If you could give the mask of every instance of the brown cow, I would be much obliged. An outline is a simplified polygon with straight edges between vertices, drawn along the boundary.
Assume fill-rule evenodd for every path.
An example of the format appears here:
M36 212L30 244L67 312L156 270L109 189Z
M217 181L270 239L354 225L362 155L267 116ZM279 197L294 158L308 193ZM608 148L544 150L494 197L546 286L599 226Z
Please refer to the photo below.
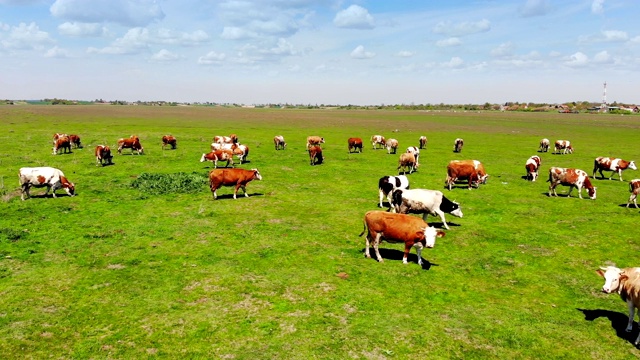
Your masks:
M402 168L403 175L406 174L406 169L409 168L409 173L411 174L418 166L414 154L410 153L403 153L402 155L401 153L399 160L399 164L397 168L398 172Z
M58 154L58 151L62 150L63 153L71 153L71 144L69 136L65 135L61 135L55 141L53 149L53 153L54 155Z
M569 140L557 140L555 143L553 154L568 154L566 153L572 154L574 150Z
M111 148L107 145L98 145L95 149L96 162L96 166L101 165L108 165L113 164L112 161L112 157L110 149Z
M54 147L57 141L60 137L68 137L68 135L64 133L55 133L53 136L53 143Z
M240 164L247 161L247 157L249 153L249 147L246 145L234 143L231 147L232 152L236 155L240 162Z
M164 135L162 138L162 147L163 151L164 149L167 145L170 145L172 149L176 149L177 145L177 139L172 135Z
M456 138L454 142L454 149L453 151L457 153L461 152L461 151L463 147L464 142L462 138Z
M427 142L427 137L425 136L420 136L419 141L419 149L423 149L426 148Z
M216 191L222 186L235 186L233 197L235 200L239 187L243 190L245 197L249 196L246 192L246 184L255 179L262 180L261 175L257 169L245 170L247 169L213 169L209 174L210 187L213 194L214 200L217 199L217 195Z
M200 162L209 161L213 162L214 166L214 169L217 168L217 161L227 161L226 167L230 166L228 165L234 166L233 157L233 151L226 149L219 149L206 154L203 153Z
M384 148L386 145L386 141L384 136L380 135L373 135L371 138L371 140L373 147L374 150L377 149L377 145L381 145L381 148Z
M596 200L596 188L592 185L586 172L580 169L553 167L549 168L549 181L550 183L548 195L558 196L555 189L557 185L562 185L570 187L567 197L570 197L571 192L574 187L578 189L579 198L582 199L582 187L586 188L589 196L592 200Z
M640 179L635 179L630 181L629 188L631 194L629 198L628 202L626 206L628 208L632 200L636 208L638 207L636 200L637 197L640 192Z
M525 167L527 174L526 176L527 180L535 181L537 179L538 175L538 170L540 166L541 162L541 160L539 156L534 155L529 158L525 163Z
M397 149L399 145L398 140L396 139L391 138L386 141L386 145L385 145L388 151L388 154L395 154L397 153Z
M135 150L138 154L143 154L143 148L141 144L140 145L139 137L135 135L130 136L132 137L126 139L122 138L118 140L118 148L117 150L119 154L122 154L122 149L125 148L130 148L132 151L132 155Z
M384 262L379 252L378 245L384 240L390 243L404 243L405 246L403 259L403 263L407 263L408 255L412 247L416 247L419 266L423 264L421 254L423 247L431 248L434 247L436 238L445 236L445 232L430 226L421 218L403 214L389 213L385 211L370 211L365 214L363 232L358 236L362 236L368 230L366 240L365 257L371 258L369 250L372 241L378 262Z
M363 150L363 142L361 138L349 138L348 141L348 149L349 153L357 151L361 153Z
M313 145L308 149L310 160L310 165L322 164L324 160L324 158L322 152L322 148L318 145Z
M601 171L611 171L612 173L608 180L611 180L614 173L617 172L619 176L619 180L623 181L622 176L622 171L628 168L634 170L638 170L634 162L635 161L627 161L622 159L611 157L597 157L594 161L593 177L595 180L596 173L598 170L603 180L605 177Z
M78 134L72 134L68 136L72 145L73 144L75 148L81 148L81 140Z
M282 150L286 149L286 143L283 136L279 135L278 135L274 137L274 140L275 150Z
M320 145L321 143L325 143L325 141L323 137L315 136L309 136L308 138L307 136L307 141L306 148L308 149L313 145Z
M450 191L452 186L456 181L463 180L468 180L468 189L470 190L473 186L477 187L481 184L485 184L489 176L486 172L482 163L477 160L451 160L447 167L447 177L445 181L445 185Z
M628 324L625 331L630 333L633 329L633 326L636 309L640 309L640 268L636 267L624 268L619 268L612 266L605 267L607 268L602 267L595 272L606 280L602 288L602 292L609 294L616 292L620 295L621 299L626 302L629 315L628 320ZM640 334L633 343L637 346L640 344Z

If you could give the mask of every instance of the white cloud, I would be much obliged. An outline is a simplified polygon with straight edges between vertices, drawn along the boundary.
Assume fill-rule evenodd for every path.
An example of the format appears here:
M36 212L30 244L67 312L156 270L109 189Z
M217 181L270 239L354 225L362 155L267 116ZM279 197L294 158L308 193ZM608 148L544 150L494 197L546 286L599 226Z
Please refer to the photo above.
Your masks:
M369 13L367 9L357 5L351 5L346 9L338 12L334 18L333 22L336 26L340 28L363 29L371 29L375 27L374 19Z
M301 52L295 49L293 45L285 39L281 38L274 47L272 47L267 50L260 51L263 53L274 55L289 55L293 56L302 54Z
M614 60L606 50L600 52L596 54L593 58L594 63L603 64L610 64L614 63Z
M626 31L614 30L603 30L599 35L583 36L579 37L579 42L584 43L609 42L624 42L629 40L629 36Z
M541 16L545 15L550 12L551 8L548 0L527 0L524 5L520 7L519 12L522 17L528 17Z
M445 67L456 69L459 69L463 67L464 65L464 60L459 57L453 57L447 62L442 63L441 65Z
M157 1L151 0L94 0L90 1L82 0L57 0L50 6L50 11L53 16L67 20L88 23L94 23L111 22L127 26L144 26L154 21L163 19L165 15Z
M88 49L88 53L111 54L135 54L140 52L149 48L150 36L147 28L131 28L123 37L117 39L109 46L99 49L92 47Z
M64 49L62 49L56 46L54 46L54 47L48 50L47 51L44 55L44 57L49 58L65 58L70 57L70 55L68 51Z
M165 49L161 49L160 51L156 53L151 56L150 60L156 62L170 62L178 60L182 58L182 57L169 51Z
M245 29L238 27L225 26L221 35L220 34L221 38L229 40L238 40L254 38L258 37L258 34L252 31L249 31Z
M603 14L604 12L604 0L595 0L592 2L591 9L592 13L595 14Z
M510 42L506 42L508 43L503 43L501 44L497 47L491 50L490 54L494 57L508 57L513 55L514 49L514 45Z
M449 47L458 46L462 45L462 41L458 38L456 37L452 37L447 39L441 40L436 42L436 46L441 47Z
M462 22L457 24L453 24L449 22L440 22L434 27L433 32L438 34L442 34L454 37L458 36L462 36L489 31L491 28L491 24L489 20L485 19L475 22Z
M358 59L369 59L374 57L376 53L369 52L365 50L364 46L360 45L359 44L350 54L351 58Z
M399 51L399 52L395 54L395 56L400 57L406 58L411 57L413 57L415 54L415 52L407 51Z
M226 55L223 53L217 53L214 51L210 51L210 52L203 56L199 57L197 63L203 65L220 65L226 59Z
M50 37L48 33L40 30L39 26L32 22L31 24L21 23L16 27L11 27L8 31L9 33L7 39L0 42L5 48L12 49L19 49L26 50L31 49L42 50L47 45L54 43L54 40Z
M103 36L107 34L107 28L98 23L86 23L70 22L66 22L58 26L58 31L63 35L81 37L96 37Z
M578 52L566 58L565 59L564 63L566 66L578 68L579 67L584 67L588 65L589 64L589 60L588 56L581 52Z

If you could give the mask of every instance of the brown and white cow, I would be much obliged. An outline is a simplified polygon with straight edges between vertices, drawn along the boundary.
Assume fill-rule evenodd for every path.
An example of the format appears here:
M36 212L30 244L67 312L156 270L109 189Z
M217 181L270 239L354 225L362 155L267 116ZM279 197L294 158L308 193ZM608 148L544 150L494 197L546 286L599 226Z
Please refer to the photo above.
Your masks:
M282 150L286 149L286 143L283 136L279 135L278 135L274 137L274 140L275 150Z
M410 153L414 155L416 163L416 166L419 166L420 148L413 146L411 146L407 148L406 153Z
M420 136L419 139L419 148L422 149L426 148L427 142L427 137L425 136Z
M46 196L52 190L53 197L56 198L56 190L61 188L70 196L75 196L75 185L66 178L61 170L50 167L25 167L19 169L19 182L22 190L21 199L25 201L25 193L27 198L31 197L29 191L31 187L47 187L45 194Z
M635 267L625 268L623 269L612 266L602 267L595 272L606 280L602 288L602 292L609 294L616 292L620 295L621 299L627 303L629 314L628 324L625 331L630 333L633 329L633 325L636 309L640 309L640 267ZM640 333L633 344L636 346L640 344Z
M623 182L622 175L622 171L627 169L638 170L634 162L635 161L627 161L622 159L611 157L597 157L594 161L593 177L595 180L596 172L599 172L603 180L605 177L601 171L610 171L612 172L609 178L610 181L614 173L617 172L619 176L619 180Z
M65 133L55 133L53 136L53 143L54 147L57 141L60 137L66 137L70 136Z
M129 138L122 138L118 140L117 145L118 143L118 148L117 150L119 154L122 154L122 149L126 148L130 148L132 151L132 155L135 150L138 154L143 154L143 148L139 140L139 136L133 135Z
M415 157L412 153L404 153L400 155L398 168L396 169L400 172L401 167L403 175L406 174L407 167L409 170L409 174L410 174L414 171L415 171L418 166Z
M570 197L571 192L574 187L578 189L579 198L582 199L581 193L583 188L586 188L590 199L595 200L596 198L596 187L593 186L590 181L588 175L585 171L579 169L555 167L551 167L549 170L549 177L548 182L550 182L548 196L552 195L557 196L556 189L555 189L557 185L569 186L570 188L567 197Z
M378 145L381 145L381 148L384 148L386 145L386 141L384 136L380 135L373 135L371 138L372 145L374 150L377 149Z
M384 262L379 252L378 248L381 241L386 241L390 243L404 243L405 246L403 259L403 263L406 264L409 253L412 247L416 248L419 266L423 264L421 254L423 247L433 248L435 245L436 238L445 236L445 232L430 226L421 218L403 214L390 213L383 211L370 211L365 214L364 221L364 228L360 236L367 232L366 238L365 257L371 258L369 249L372 242L378 262Z
M235 145L231 143L220 143L214 142L212 143L211 144L211 151L226 149L227 150L232 150L232 147Z
M176 149L177 145L177 139L172 135L164 135L162 138L162 147L163 151L164 149L167 145L170 145L172 149Z
M247 183L255 179L262 180L262 176L257 169L245 170L247 169L213 169L209 174L209 179L211 191L212 191L214 200L217 199L217 189L223 186L235 186L234 191L233 198L236 199L237 193L241 187L246 198L249 196L246 191L246 187Z
M634 204L637 209L638 206L636 201L637 197L640 192L640 179L632 179L629 185L629 189L631 194L629 198L628 202L626 206L628 208L632 200Z
M307 139L306 148L308 149L312 146L319 146L320 144L325 143L325 141L323 137L317 136L308 136Z
M240 164L247 161L247 157L249 153L249 147L246 145L235 143L231 145L231 151L232 151L234 155L236 155L239 160Z
M72 145L74 145L75 148L80 148L81 146L81 140L79 135L75 134L71 134L70 136L69 134L69 139Z
M540 142L538 152L548 152L548 150L550 146L550 140L546 138L542 138Z
M447 176L444 184L451 190L453 184L457 181L468 180L468 188L470 191L473 186L477 187L481 184L485 184L489 176L486 172L483 164L477 160L451 160L447 166Z
M541 158L538 156L534 155L529 158L525 163L525 167L527 174L526 176L527 180L535 181L537 179L538 175L538 171L541 164Z
M201 157L200 162L211 161L214 165L214 169L217 168L217 161L227 161L225 167L228 167L229 165L234 166L233 157L233 151L226 149L219 149L206 154L203 153Z
M322 152L322 148L318 145L311 145L308 150L310 161L310 165L322 164L324 160L324 158Z
M553 154L568 154L566 153L572 154L574 150L569 140L557 140L555 143Z
M101 165L108 165L113 164L112 161L112 157L110 149L111 148L107 145L98 145L95 149L96 162L96 166Z
M229 135L231 136L214 136L213 141L214 143L225 144L230 144L237 143L238 139L237 135L233 134Z
M454 147L453 151L457 153L461 152L461 151L463 147L464 142L462 138L456 138L454 142Z
M353 152L357 152L356 151L361 153L363 150L363 142L361 138L357 138L353 137L355 138L349 138L348 141L348 149L349 153Z
M71 144L69 136L65 135L63 135L58 137L54 144L53 149L53 154L55 155L59 153L57 152L66 153L71 153Z
M393 138L391 138L386 141L386 147L389 155L390 154L395 154L397 153L397 149L399 145L398 140Z

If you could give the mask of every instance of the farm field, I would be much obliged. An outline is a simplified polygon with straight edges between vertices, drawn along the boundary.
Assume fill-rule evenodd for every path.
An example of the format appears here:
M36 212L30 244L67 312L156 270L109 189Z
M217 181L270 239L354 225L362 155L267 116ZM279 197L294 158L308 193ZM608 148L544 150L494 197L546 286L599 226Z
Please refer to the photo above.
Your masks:
M597 200L566 198L567 187L558 187L559 198L547 197L549 166L577 167L592 175L594 157L605 155L639 161L640 116L540 113L371 111L109 106L0 106L0 302L0 349L3 358L99 358L352 359L454 358L487 359L539 358L626 359L640 356L633 343L640 329L626 334L627 308L618 296L600 293L604 281L595 272L601 265L640 266L640 243L636 229L640 215L638 209L626 208L629 180L640 177L638 171L623 171L624 181L595 179ZM377 210L379 177L396 174L398 156L372 148L368 139L375 133L400 140L399 152L417 144L420 134L428 137L427 149L421 151L419 170L409 176L411 187L441 190L450 199L459 202L465 217L445 216L451 229L422 255L426 265L420 268L413 248L407 265L402 264L402 245L381 243L384 264L364 257L363 217L368 210ZM214 165L198 162L203 152L208 152L213 136L235 133L250 149L247 162L237 167L259 169L264 179L247 184L248 198L231 199L232 188L222 187L215 202L206 182L194 192L157 193L131 186L141 174L193 174L204 178ZM21 202L17 174L20 167L49 166L61 169L76 186L77 196L39 197L45 189L32 189L33 198ZM450 191L444 188L447 162L456 158L481 160L490 176L486 185L470 191L461 184ZM80 134L84 147L69 154L52 155L51 138L57 132ZM323 135L325 163L310 167L305 145L307 135ZM542 138L572 140L574 154L536 153ZM116 154L116 140L138 134L145 155ZM524 162L534 154L542 157L540 176L537 182L524 181ZM98 143L112 146L114 166L96 166L93 150ZM364 153L348 154L347 138L363 137ZM162 150L160 138L171 133L179 140L177 150ZM274 150L273 135L284 135L287 150ZM465 139L462 153L453 153L453 140L458 137ZM430 216L428 222L439 227L440 219Z

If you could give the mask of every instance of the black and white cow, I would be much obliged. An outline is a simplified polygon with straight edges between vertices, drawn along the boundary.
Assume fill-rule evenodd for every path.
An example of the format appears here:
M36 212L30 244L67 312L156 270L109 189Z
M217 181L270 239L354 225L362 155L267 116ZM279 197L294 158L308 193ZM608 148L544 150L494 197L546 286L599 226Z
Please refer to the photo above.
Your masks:
M447 213L462 218L463 214L458 203L450 200L445 197L441 191L421 189L405 190L399 189L393 191L392 198L392 205L395 209L397 213L408 214L408 213L423 214L423 220L426 220L428 214L435 216L439 216L442 221L445 228L449 230L444 214Z
M391 201L392 192L397 189L409 189L409 182L408 178L404 175L399 175L397 176L385 176L379 179L379 207L382 208L383 206L383 199L386 195L389 205L389 209L392 210L392 199Z

